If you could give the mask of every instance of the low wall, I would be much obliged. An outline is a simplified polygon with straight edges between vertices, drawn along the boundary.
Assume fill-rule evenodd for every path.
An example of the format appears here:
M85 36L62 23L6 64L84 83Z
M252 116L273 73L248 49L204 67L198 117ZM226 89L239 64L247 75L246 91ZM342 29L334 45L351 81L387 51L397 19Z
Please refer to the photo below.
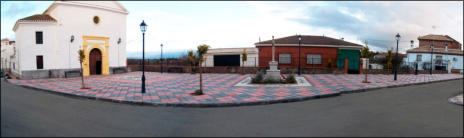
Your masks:
M368 72L368 74L392 74L394 73L392 69L371 69L367 70ZM415 72L415 70L398 70L397 74L414 74ZM435 74L446 74L449 73L445 70L433 70L432 73ZM431 72L428 70L418 70L418 74L428 74ZM365 71L364 69L363 71Z
M48 70L46 69L42 70L38 70L22 71L21 75L15 74L13 75L18 76L20 76L17 78L22 79L34 79L53 78L62 78L66 77L66 72L73 71L80 72L80 68L75 68L71 69L52 69ZM127 72L127 71L126 67L110 67L110 74L115 74ZM73 75L73 77L78 77L75 75Z
M206 73L240 73L253 74L260 70L264 71L268 69L268 67L202 67L203 72ZM301 73L304 74L344 74L343 69L333 68L334 69L318 68L302 68ZM163 66L163 72L184 73L192 73L192 72L196 73L199 71L199 67L184 66ZM145 71L154 72L160 72L161 70L161 66L157 65L145 65ZM279 68L283 74L297 74L298 72L297 68ZM141 65L128 65L127 67L129 72L134 71L140 71L142 70Z

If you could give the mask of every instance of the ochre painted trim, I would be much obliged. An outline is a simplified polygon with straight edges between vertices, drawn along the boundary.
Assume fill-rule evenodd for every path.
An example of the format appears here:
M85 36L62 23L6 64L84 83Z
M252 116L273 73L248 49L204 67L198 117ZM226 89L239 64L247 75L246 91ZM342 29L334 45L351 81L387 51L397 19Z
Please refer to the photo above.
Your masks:
M83 72L84 76L88 76L90 75L89 60L90 51L95 48L99 49L102 54L102 75L108 75L109 73L109 59L108 61L109 55L108 57L109 51L109 37L97 36L92 36L84 35L82 36L83 44L83 49L85 54L85 58L83 68L84 71ZM88 40L101 40L106 42L104 43L90 43L86 41ZM88 48L89 45L91 45L92 46Z

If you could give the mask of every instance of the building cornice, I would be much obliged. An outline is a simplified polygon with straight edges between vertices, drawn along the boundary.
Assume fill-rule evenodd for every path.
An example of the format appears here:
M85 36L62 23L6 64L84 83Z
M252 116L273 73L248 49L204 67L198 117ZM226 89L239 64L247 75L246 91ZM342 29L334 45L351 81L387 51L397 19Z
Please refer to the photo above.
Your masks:
M463 56L464 54L463 53L459 54L457 53L453 53L439 52L433 52L433 54L437 54L450 55L454 55ZM414 53L427 54L431 54L431 52L427 52L415 51L407 51L407 53Z
M14 32L16 32L16 31L19 26L19 24L56 24L56 21L17 21L14 26L13 29Z
M364 47L360 46L355 46L339 45L317 45L305 44L301 44L301 46L306 47L331 47L336 48L349 49L353 49L360 50ZM300 46L297 44L274 44L274 46L286 46L290 47L295 46ZM257 46L272 46L272 44L254 44Z
M127 15L129 12L117 2L115 2L121 9L112 8L104 6L97 5L93 5L84 3L81 3L69 1L64 2L60 1L56 1L48 8L43 13L43 14L47 14L51 11L58 5L66 5L75 6L88 7L100 9L115 12L125 14Z

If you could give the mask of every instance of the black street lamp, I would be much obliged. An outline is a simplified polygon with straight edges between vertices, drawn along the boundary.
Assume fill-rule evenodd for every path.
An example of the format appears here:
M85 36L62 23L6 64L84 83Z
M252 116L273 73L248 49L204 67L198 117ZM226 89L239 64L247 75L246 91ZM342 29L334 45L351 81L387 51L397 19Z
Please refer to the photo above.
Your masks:
M160 57L161 65L161 73L163 73L163 51L162 53L163 48L163 44L159 45L161 46L161 59Z
M430 75L432 75L433 61L433 51L434 47L432 43L431 48L431 58L430 71Z
M398 60L399 62L398 57L398 46L401 35L400 37L399 33L397 33L397 35L395 37L397 41L396 53L395 62L396 66L395 64L394 74L394 78L395 82L397 80L397 76L398 64Z
M143 35L143 55L142 70L143 74L142 75L142 93L145 93L145 82L144 67L145 63L144 59L145 61L144 54L145 56L144 45L144 38L147 27L147 26L143 20L141 24L140 23L140 28Z
M301 67L300 63L301 65L300 59L301 61L301 35L299 35L298 38L299 45L299 49L298 64L298 75L301 75Z

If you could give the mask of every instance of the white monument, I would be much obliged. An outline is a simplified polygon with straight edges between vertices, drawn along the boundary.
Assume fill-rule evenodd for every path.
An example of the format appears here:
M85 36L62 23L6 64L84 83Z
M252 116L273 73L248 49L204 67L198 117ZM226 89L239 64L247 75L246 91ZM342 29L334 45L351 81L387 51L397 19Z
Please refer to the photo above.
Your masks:
M266 71L266 74L264 78L265 80L269 80L275 82L279 82L281 79L280 72L281 71L277 69L278 64L279 63L275 61L275 48L274 44L275 46L274 36L272 36L272 61L269 62L270 69Z

